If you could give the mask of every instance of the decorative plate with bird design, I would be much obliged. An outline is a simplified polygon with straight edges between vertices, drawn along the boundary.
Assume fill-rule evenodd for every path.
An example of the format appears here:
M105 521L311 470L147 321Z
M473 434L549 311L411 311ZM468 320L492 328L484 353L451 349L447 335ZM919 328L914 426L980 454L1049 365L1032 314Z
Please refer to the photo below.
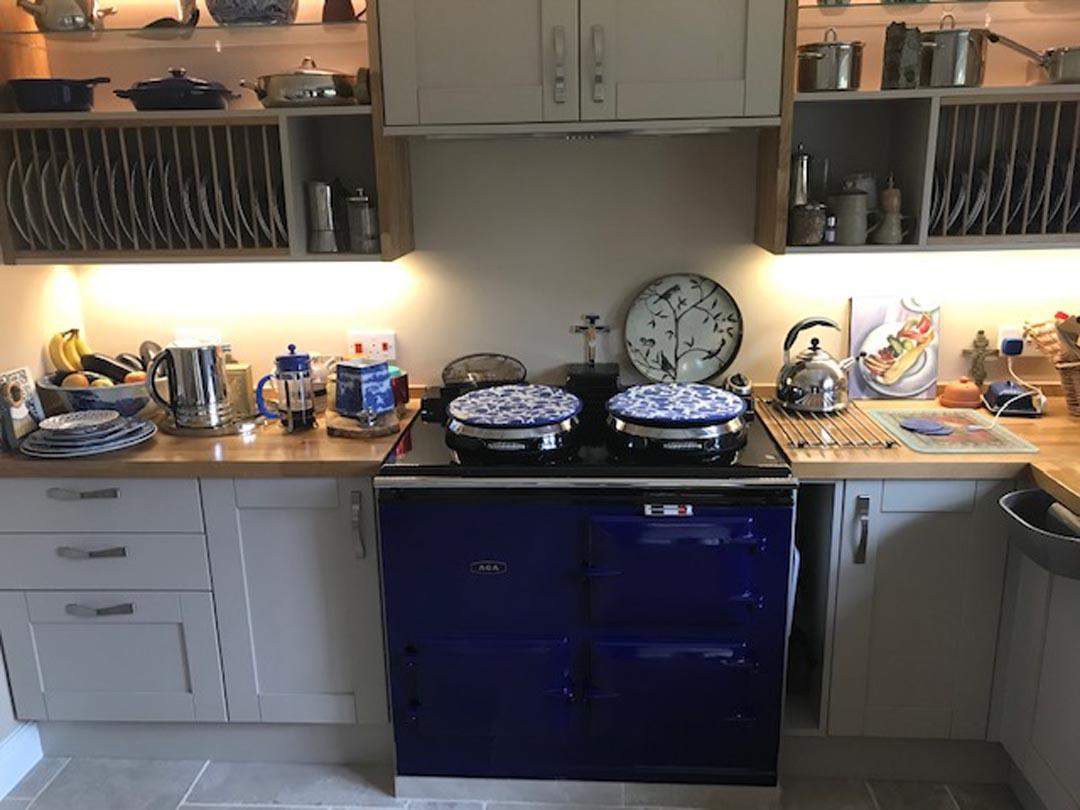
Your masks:
M733 363L741 345L743 334L743 320L738 305L724 288L711 279L696 274L676 274L663 277L649 284L638 296L628 313L624 330L626 348L633 365L648 379L658 382L702 382L720 374Z

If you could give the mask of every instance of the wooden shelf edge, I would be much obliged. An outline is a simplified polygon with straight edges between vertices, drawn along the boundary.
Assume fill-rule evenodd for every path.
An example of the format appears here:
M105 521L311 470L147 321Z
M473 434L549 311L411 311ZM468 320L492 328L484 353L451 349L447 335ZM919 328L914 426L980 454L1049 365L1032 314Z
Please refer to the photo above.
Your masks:
M366 116L372 115L372 107L368 105L349 105L351 106L206 110L132 111L95 111L84 113L70 113L66 112L42 113L0 112L0 128L15 128L30 125L49 125L61 127L92 127L97 124L120 123L132 126L160 126L164 124L205 123L219 124L242 123L273 123L281 119L301 117Z
M762 129L779 128L782 123L781 117L753 117L749 118L611 121L549 123L528 123L402 126L384 127L382 132L388 137L424 137L457 138L518 136L528 137L549 135L556 136L571 134L596 135L664 135L720 133L738 129Z
M844 91L800 92L795 95L795 104L805 104L839 102L851 103L902 100L941 99L944 104L958 103L1037 99L1054 100L1080 100L1080 85L1068 85L1054 84L1004 87L946 88L920 88L900 90L866 90Z

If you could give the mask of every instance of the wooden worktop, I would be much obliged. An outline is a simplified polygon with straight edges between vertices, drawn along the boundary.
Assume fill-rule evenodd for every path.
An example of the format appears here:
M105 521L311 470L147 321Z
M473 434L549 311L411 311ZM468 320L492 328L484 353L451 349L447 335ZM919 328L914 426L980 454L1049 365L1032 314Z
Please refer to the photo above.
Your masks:
M263 425L250 435L217 438L179 437L160 432L147 443L132 449L84 459L59 460L35 459L15 453L0 453L0 478L68 477L105 478L278 478L301 477L364 477L374 475L395 444L399 434L372 440L328 437L320 418L320 427L315 430L289 435L277 424ZM407 425L418 409L414 403L401 427Z
M1037 484L1075 511L1080 512L1080 418L1068 415L1063 399L1051 399L1048 414L1040 419L1002 419L1002 426L1041 449L1038 454L928 454L915 452L902 443L893 449L792 449L787 447L767 409L762 409L763 420L775 437L791 463L796 476L803 480L886 479L1014 479L1030 473ZM859 402L862 409L939 407L935 401Z

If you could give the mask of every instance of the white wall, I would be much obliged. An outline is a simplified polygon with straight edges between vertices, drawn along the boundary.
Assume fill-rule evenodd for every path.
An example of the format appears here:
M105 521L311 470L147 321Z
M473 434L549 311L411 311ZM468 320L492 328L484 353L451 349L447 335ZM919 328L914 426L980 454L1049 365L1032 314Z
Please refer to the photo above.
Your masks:
M18 267L0 266L0 372L22 366L29 366L38 377L46 367L46 348L49 337L55 332L81 326L82 319L79 292L74 273L68 267Z
M413 142L417 252L393 264L351 264L101 267L79 271L89 337L96 347L112 352L134 350L142 339L168 340L177 326L218 326L233 343L237 354L264 368L291 341L308 350L341 351L348 326L392 327L399 333L400 363L416 381L434 381L445 362L470 351L499 350L520 356L537 378L558 380L562 364L582 358L582 341L568 331L583 312L594 310L618 328L637 291L650 280L668 272L691 271L713 276L728 288L743 308L747 335L736 365L759 381L771 381L781 361L781 342L789 326L806 315L827 315L844 322L851 294L920 293L944 300L942 377L958 377L966 367L960 353L980 327L995 330L998 322L1050 317L1058 308L1080 308L1079 251L773 257L752 244L756 136L744 133L708 137ZM606 339L601 359L622 358L620 334ZM839 348L840 337L825 342Z

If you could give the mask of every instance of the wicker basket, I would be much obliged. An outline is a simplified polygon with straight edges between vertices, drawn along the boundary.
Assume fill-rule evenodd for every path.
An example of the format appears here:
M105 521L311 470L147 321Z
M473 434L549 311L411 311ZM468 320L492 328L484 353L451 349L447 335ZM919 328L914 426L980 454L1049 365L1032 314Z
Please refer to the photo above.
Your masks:
M1074 416L1080 416L1080 362L1072 362L1070 363L1059 363L1055 365L1061 376L1063 389L1069 413Z
M1038 350L1056 364L1064 360L1064 350L1061 344L1056 321L1052 320L1038 323L1030 323L1025 325L1025 335L1034 341Z

